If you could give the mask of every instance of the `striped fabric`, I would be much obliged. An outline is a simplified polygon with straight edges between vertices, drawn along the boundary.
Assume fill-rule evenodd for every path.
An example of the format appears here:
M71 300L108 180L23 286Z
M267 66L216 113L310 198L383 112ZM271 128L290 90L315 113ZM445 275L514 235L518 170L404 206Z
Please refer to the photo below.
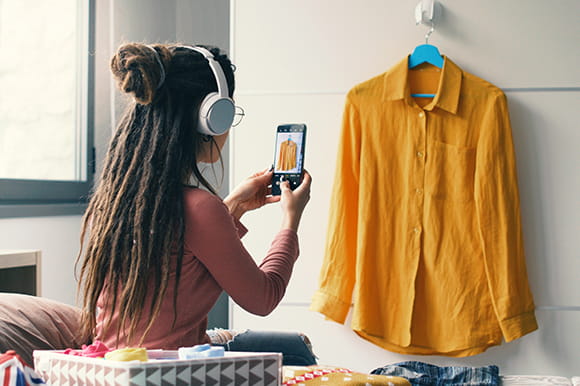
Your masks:
M25 363L15 351L10 350L5 353L0 355L0 386L19 386L40 385L44 385L45 383L35 372L32 368Z

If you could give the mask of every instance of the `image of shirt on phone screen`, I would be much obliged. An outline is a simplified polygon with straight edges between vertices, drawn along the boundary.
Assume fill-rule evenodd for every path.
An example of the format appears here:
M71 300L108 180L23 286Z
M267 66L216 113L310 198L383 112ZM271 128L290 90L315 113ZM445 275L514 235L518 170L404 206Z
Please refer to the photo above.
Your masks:
M277 140L277 152L275 170L276 173L282 172L290 174L293 173L301 174L302 164L300 155L303 133L291 133L287 134L279 134Z

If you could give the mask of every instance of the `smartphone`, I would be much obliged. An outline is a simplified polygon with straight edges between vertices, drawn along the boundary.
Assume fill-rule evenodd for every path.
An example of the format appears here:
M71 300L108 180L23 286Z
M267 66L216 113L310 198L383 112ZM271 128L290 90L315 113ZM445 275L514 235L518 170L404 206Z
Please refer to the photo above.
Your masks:
M274 167L274 173L272 179L272 195L281 195L280 183L285 180L289 181L292 191L302 183L306 132L306 124L284 124L277 127L275 146L275 151L273 167Z

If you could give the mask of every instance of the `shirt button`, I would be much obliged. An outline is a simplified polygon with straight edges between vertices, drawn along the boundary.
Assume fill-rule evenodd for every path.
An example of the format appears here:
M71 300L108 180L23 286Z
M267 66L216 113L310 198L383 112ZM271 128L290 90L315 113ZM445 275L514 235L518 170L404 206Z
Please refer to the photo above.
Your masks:
M415 192L420 195L420 193L421 195L423 191L421 190L423 189L418 188L414 190L416 191Z
M419 115L420 118L423 118L424 117L424 113L422 112L420 112Z
M420 232L420 228L419 227L415 227L414 229L413 227L413 231L416 235L417 234Z
M419 151L416 153L417 157L422 158L424 154L423 152Z

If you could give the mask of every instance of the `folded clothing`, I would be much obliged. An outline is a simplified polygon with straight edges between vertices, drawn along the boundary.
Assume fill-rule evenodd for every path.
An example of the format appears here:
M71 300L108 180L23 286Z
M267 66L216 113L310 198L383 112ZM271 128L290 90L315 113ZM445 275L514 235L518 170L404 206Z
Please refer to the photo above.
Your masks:
M294 332L274 331L265 331L247 330L240 332L231 330L216 329L206 331L209 337L212 345L218 345L223 346L226 351L259 352L280 352L283 356L283 365L304 366L314 365L317 363L316 358L312 350L312 346L307 336L301 333Z
M405 361L374 369L370 374L376 374L398 376L405 378L413 385L448 386L497 386L501 385L498 366L493 365L478 367L468 367L454 366L442 367L418 361Z
M406 379L394 376L378 375L371 375L364 373L359 373L344 368L315 365L313 366L283 366L283 386L299 385L310 386L330 386L343 385L358 386L362 385L375 386L401 386L410 384Z
M41 377L36 373L32 367L28 366L24 360L13 350L10 350L0 355L0 385L15 385L20 386L43 385L46 384Z
M511 375L507 376L502 376L502 386L575 386L580 385L580 378L575 384L574 379L575 378L569 379L565 377L557 376L535 375Z
M125 361L123 362L136 361L147 362L149 358L148 357L147 350L144 348L124 348L111 351L105 354L105 359L115 361Z
M79 350L68 348L64 351L64 354L71 355L87 357L96 358L103 358L107 353L111 351L105 344L98 340L95 340L92 344L88 345L82 345L82 350Z
M179 359L194 359L216 357L223 357L225 350L223 346L212 346L209 344L204 344L200 345L196 345L191 347L180 347L178 350L178 355Z

